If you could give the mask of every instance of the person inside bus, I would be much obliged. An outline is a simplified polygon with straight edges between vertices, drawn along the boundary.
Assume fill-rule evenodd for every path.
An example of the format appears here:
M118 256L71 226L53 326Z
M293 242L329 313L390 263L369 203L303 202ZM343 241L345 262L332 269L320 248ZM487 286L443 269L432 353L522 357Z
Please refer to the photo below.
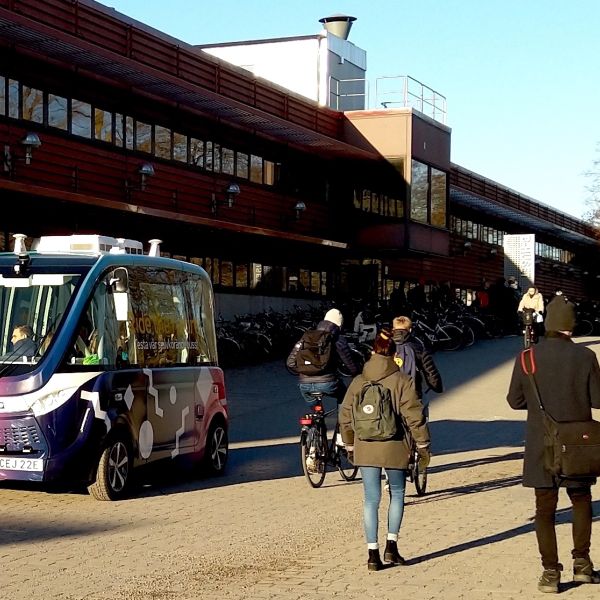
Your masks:
M13 359L22 357L33 358L37 350L36 345L33 340L33 331L31 327L27 325L19 325L14 328L11 339L12 345L12 351L10 354L11 359Z

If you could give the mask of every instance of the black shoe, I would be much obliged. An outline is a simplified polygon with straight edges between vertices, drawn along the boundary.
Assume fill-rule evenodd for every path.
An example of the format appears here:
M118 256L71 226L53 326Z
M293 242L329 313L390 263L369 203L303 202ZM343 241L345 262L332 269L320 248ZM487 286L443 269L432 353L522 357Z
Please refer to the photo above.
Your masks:
M591 583L596 584L600 583L600 572L594 570L593 564L589 558L576 558L573 563L573 581L580 583Z
M558 593L561 575L562 565L559 565L559 569L545 569L543 572L541 577L538 582L538 591L546 593Z
M369 549L368 554L369 552L368 565L368 570L373 571L377 571L383 568L383 564L381 561L379 551L378 549Z
M384 553L384 560L391 563L395 565L405 565L406 561L399 553L397 547L397 542L392 540L387 540Z

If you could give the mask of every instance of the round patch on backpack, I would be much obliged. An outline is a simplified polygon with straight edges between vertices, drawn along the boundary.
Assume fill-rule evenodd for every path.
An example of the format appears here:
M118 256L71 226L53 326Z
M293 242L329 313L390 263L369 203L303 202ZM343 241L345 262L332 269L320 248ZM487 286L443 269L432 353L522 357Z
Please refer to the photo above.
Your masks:
M367 404L362 407L363 412L366 414L372 414L374 411L374 407L373 405L369 405Z

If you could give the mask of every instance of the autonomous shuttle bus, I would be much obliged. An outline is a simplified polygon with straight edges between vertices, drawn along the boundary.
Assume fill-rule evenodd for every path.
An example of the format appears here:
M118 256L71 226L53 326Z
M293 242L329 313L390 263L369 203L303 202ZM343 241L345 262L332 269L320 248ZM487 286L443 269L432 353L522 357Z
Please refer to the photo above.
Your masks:
M0 480L49 482L60 479L85 482L91 495L100 500L117 500L127 494L133 468L159 460L187 460L213 474L223 473L228 453L228 412L223 373L217 362L212 285L206 272L197 265L158 256L160 240L151 240L149 255L144 255L141 242L98 235L48 236L34 240L28 251L24 234L16 234L14 253L0 253Z

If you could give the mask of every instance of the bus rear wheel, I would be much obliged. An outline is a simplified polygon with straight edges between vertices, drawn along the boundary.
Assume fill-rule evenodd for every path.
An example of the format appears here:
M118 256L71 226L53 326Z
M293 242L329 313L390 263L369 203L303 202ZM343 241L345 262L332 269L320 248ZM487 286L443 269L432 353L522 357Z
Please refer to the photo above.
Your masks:
M130 445L123 435L114 437L106 446L101 453L98 464L95 481L88 487L88 491L95 499L103 501L115 501L126 497L131 479L132 463L132 456Z

